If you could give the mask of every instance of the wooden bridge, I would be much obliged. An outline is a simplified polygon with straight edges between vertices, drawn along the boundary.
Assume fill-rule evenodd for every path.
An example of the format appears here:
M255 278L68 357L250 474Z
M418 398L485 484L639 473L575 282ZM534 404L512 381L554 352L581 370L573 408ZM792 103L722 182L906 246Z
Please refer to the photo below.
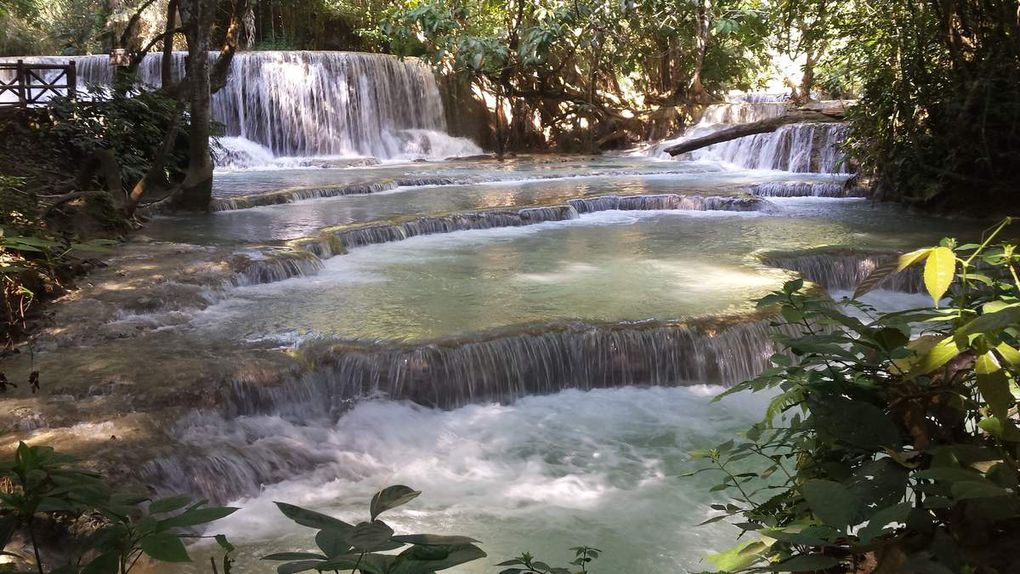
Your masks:
M74 61L70 61L66 64L54 64L26 63L19 59L17 62L0 62L0 106L10 106L25 107L43 105L51 98L60 96L74 98L76 93L77 83L76 65Z

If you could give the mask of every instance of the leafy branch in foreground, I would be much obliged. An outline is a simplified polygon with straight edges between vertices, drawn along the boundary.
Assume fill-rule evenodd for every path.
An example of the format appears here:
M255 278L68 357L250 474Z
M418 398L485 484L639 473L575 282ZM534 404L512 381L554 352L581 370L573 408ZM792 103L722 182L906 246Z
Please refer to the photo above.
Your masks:
M162 562L190 562L184 541L198 536L191 533L192 529L230 515L236 508L207 506L206 501L194 501L187 495L153 500L147 497L113 493L102 476L70 466L76 459L44 446L30 446L21 442L12 460L0 463L0 477L6 484L0 497L0 554L14 560L14 564L42 574L125 574L133 569L143 556ZM83 520L93 525L86 534L77 536L67 531L50 560L45 557L50 548L44 547L38 536L44 525L75 523ZM19 536L26 538L29 557L8 550L17 545ZM216 536L217 543L229 551L229 543L221 536Z
M845 301L852 313L804 290L803 281L791 281L758 304L779 307L785 334L775 336L784 351L772 357L773 367L754 379L728 390L723 396L745 391L774 393L764 418L741 438L695 454L710 464L695 472L721 473L723 480L715 489L731 497L708 522L735 517L747 541L710 558L720 570L734 572L865 572L998 573L1015 571L1015 542L1020 539L1020 421L1017 404L1020 369L1020 262L1015 243L1002 239L1012 220L1007 219L990 231L980 244L958 245L952 240L902 256L896 266L881 270L858 290L857 298L885 276L915 265L924 265L924 281L935 307L882 314L856 300Z
M363 574L428 574L485 557L486 553L473 544L479 541L463 536L425 534L397 535L391 527L377 517L382 513L407 503L421 493L403 485L394 485L377 492L370 503L370 519L353 525L324 514L281 502L276 503L281 512L297 524L317 530L314 541L320 552L287 552L268 555L262 559L285 562L277 568L278 574L292 574L307 571L359 572ZM403 551L396 555L383 553L406 547Z
M497 566L510 566L498 574L572 574L571 568L553 567L544 562L537 560L529 553L525 552L519 557L497 564ZM584 546L571 548L575 553L575 559L569 564L581 568L573 574L587 574L590 563L599 558L602 551L596 548Z

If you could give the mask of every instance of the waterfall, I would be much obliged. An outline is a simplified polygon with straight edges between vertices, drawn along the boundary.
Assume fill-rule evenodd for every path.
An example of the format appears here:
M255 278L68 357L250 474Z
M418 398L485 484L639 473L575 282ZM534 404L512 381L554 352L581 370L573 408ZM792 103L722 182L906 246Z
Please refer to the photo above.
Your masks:
M850 170L841 147L846 138L847 129L845 124L833 123L829 124L794 124L782 127L774 132L743 137L694 151L689 155L694 159L726 162L743 168L808 173L849 174ZM782 95L749 93L733 96L729 102L707 106L698 123L688 128L681 137L661 142L651 147L647 154L667 160L671 158L663 149L680 142L708 135L734 125L756 122L782 116L790 110L788 98Z
M849 173L845 157L840 148L848 130L844 124L795 124L782 127L775 132L755 135L740 138L692 152L694 158L723 161L751 169L775 170L802 173Z
M342 52L266 51L238 53L234 56L225 86L213 96L211 105L214 120L224 125L227 135L243 138L264 147L275 156L372 156L385 159L404 158L434 158L481 153L481 149L467 139L449 136L438 84L431 69L415 59L402 60L390 55ZM106 55L25 58L26 61L49 62L76 60L80 80L89 84L108 85L112 83L113 70ZM144 86L160 86L161 54L148 54L139 67L139 80ZM183 73L186 53L177 52L173 55L176 78ZM250 146L245 161L253 157Z

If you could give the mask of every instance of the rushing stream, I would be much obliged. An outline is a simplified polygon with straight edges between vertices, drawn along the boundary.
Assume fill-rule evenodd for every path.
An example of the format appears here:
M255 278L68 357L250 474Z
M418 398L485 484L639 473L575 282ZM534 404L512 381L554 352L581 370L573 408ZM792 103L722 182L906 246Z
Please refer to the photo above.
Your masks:
M144 455L125 464L161 492L188 491L245 508L214 527L242 548L239 574L270 571L251 556L312 547L309 532L294 528L271 505L278 499L356 520L374 491L399 482L425 491L421 498L391 516L398 530L465 534L482 540L490 558L454 571L492 572L494 563L528 550L554 563L568 562L567 547L588 544L604 549L600 572L672 572L708 568L701 557L730 543L736 530L722 523L694 528L708 513L710 477L678 478L691 469L688 451L724 441L760 415L765 397L740 397L710 404L719 389L759 373L773 351L766 319L755 314L753 302L796 273L843 295L892 253L974 230L966 221L944 221L873 203L848 185L850 166L840 150L844 126L792 126L667 160L656 145L636 153L592 158L442 159L480 153L474 142L449 136L437 81L421 63L377 55L307 52L239 54L226 88L214 100L215 116L226 125L212 214L200 216L154 216L133 249L110 264L115 271L63 311L66 322L24 367L74 372L65 392L83 413L132 412L100 426L73 426L63 436L92 448L114 433L137 442ZM709 108L687 137L782 113L781 102L736 101ZM872 296L878 305L899 308L925 304L916 277L906 276ZM101 57L82 57L78 69L87 82L110 81ZM18 427L48 437L57 420L36 412ZM156 83L160 61L150 56L141 68L144 82ZM118 388L131 388L137 403L116 403Z

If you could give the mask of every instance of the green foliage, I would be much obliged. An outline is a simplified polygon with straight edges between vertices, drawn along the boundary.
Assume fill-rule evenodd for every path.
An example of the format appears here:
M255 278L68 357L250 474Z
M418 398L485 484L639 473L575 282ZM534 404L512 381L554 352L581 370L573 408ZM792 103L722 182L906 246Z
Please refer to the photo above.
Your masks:
M534 556L529 553L524 553L518 557L496 565L501 567L508 566L508 568L501 570L499 574L574 574L570 568L560 567L553 567L542 561L536 560ZM570 564L579 568L575 574L587 574L589 566L594 560L598 559L602 551L592 547L583 546L570 549L575 552L575 558Z
M1020 137L1012 127L1020 120L1020 21L1015 0L916 2L906 0L834 2L830 0L781 0L777 5L790 52L812 55L819 69L819 82L831 95L859 97L859 104L850 110L851 132L849 147L864 174L877 177L877 190L881 197L929 207L967 209L1013 205L1020 181L1015 168L1020 157Z
M768 28L764 1L751 0L723 0L712 2L665 0L646 2L557 1L496 3L485 1L412 0L397 5L386 13L378 35L389 40L391 49L399 54L425 57L435 65L466 74L495 96L499 106L506 97L517 123L510 131L527 131L535 120L556 134L588 130L605 132L636 127L635 111L649 108L649 104L675 105L700 102L726 89L750 86L765 67Z
M128 189L142 178L162 147L164 138L177 112L176 101L158 92L133 89L125 91L113 91L92 85L89 89L89 101L73 101L63 98L52 99L49 107L51 122L40 127L41 136L66 146L68 155L81 158L88 157L93 151L102 149L113 151L120 169L122 182ZM172 148L165 177L168 182L183 177L183 170L187 157L187 141L189 126L185 121Z
M107 9L103 0L0 0L0 56L36 55L41 54L82 54L95 49L102 49L97 41L106 23Z
M127 574L143 555L160 562L184 562L191 561L183 540L192 537L189 529L210 523L234 512L234 508L207 506L205 501L194 502L188 495L152 500L147 497L115 493L99 475L72 467L75 459L45 446L29 446L22 441L11 461L0 464L0 476L10 484L0 496L0 548L7 548L17 532L27 533L33 552L33 557L13 556L39 573ZM76 520L84 516L100 524L85 535L75 536L69 535L68 562L48 570L43 558L44 549L36 539L40 521L56 522L58 518ZM233 549L223 536L215 538L228 554ZM229 571L230 558L225 556L222 563L225 572Z
M297 524L317 530L314 541L320 552L287 552L268 555L263 560L284 562L277 567L278 574L291 574L307 571L346 571L364 574L428 574L485 557L486 553L474 545L477 541L468 537L424 534L396 535L391 527L377 517L381 514L417 498L420 492L403 485L394 485L374 494L370 507L370 520L353 525L321 513L280 502L276 503L281 512ZM403 548L399 555L385 553Z
M695 472L719 472L724 480L713 490L728 493L729 502L712 506L721 513L707 522L739 517L738 527L752 539L712 559L721 570L798 572L856 568L870 557L875 572L1007 572L1014 561L1013 543L1020 538L1020 418L1017 408L1020 353L1020 281L1016 243L1000 241L1011 220L1007 219L990 231L980 244L957 245L953 240L901 256L899 265L875 271L881 277L914 265L924 265L925 284L936 307L882 314L854 300L844 302L858 310L848 315L826 299L805 291L803 281L793 281L760 301L761 306L778 307L786 325L777 339L784 351L772 358L773 368L723 394L768 391L774 395L765 418L741 438L694 455L710 464ZM877 283L869 280L858 295Z

